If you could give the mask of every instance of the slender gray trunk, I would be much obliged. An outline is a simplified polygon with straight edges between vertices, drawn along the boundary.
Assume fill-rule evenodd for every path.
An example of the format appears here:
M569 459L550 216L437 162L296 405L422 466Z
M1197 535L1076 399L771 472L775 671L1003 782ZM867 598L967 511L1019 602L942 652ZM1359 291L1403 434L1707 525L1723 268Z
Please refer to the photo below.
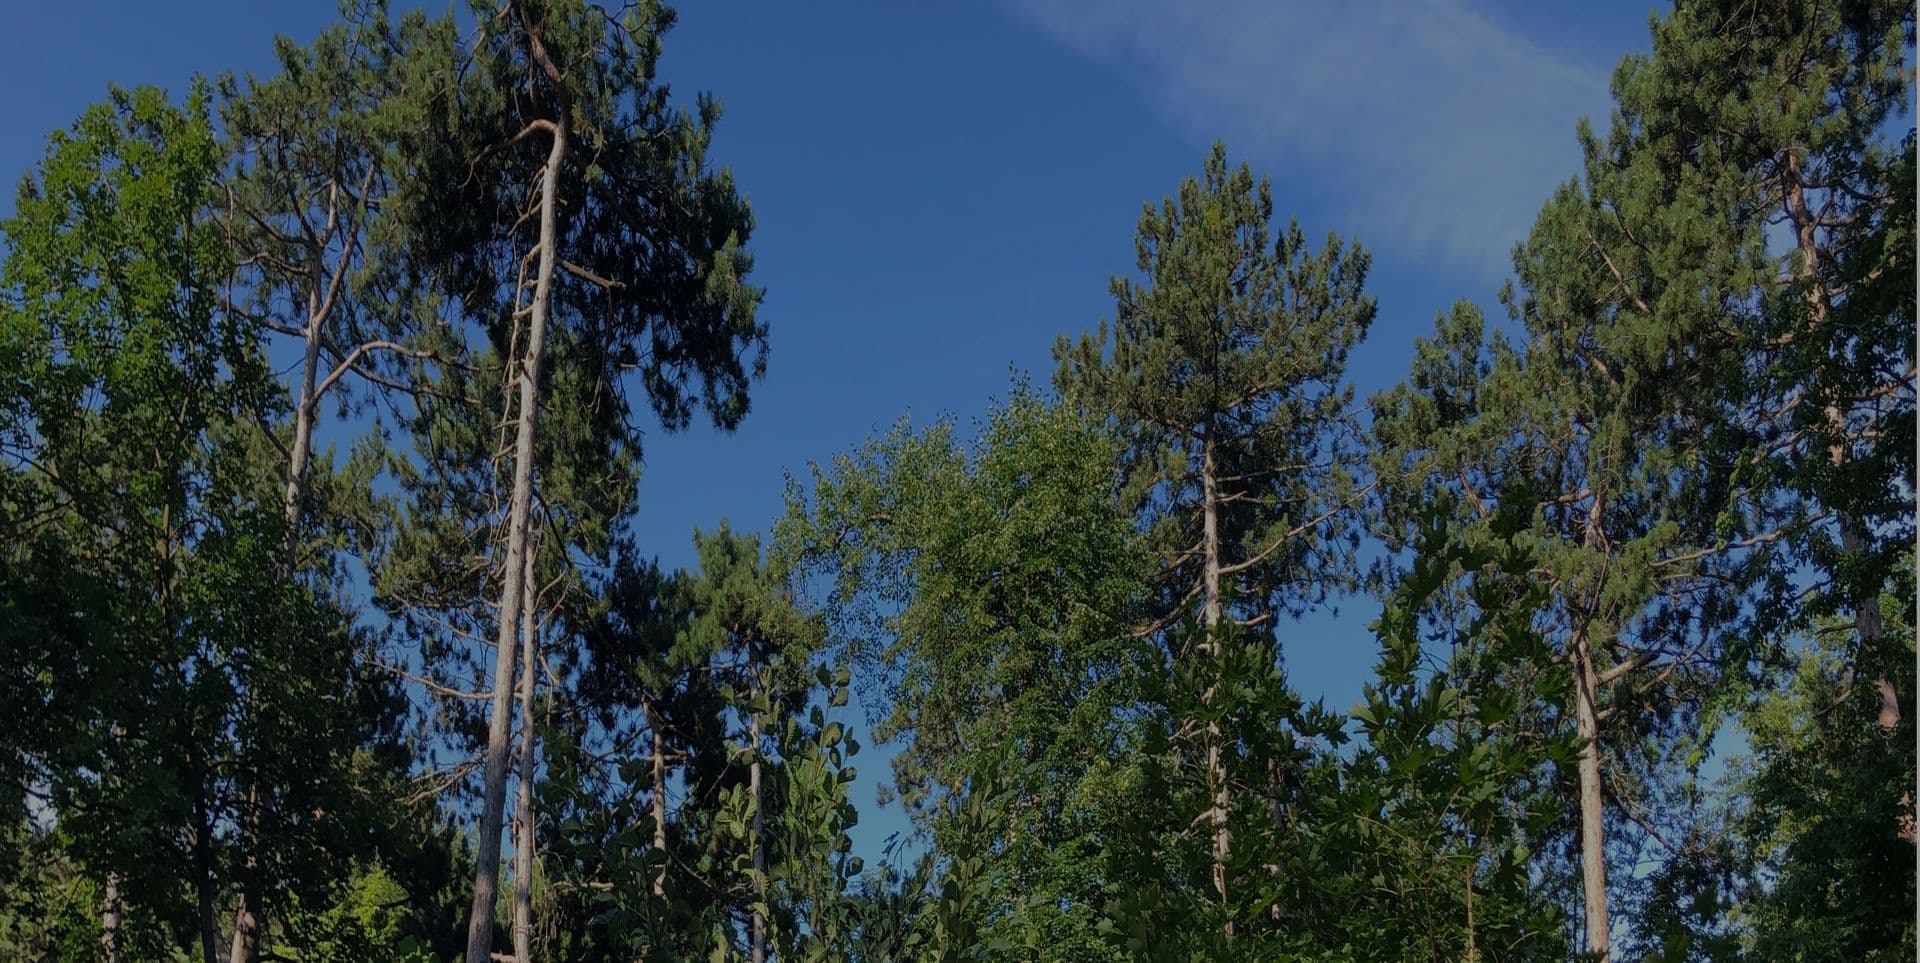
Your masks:
M314 414L317 403L318 369L323 331L321 289L323 282L320 273L318 253L315 252L304 337L302 375L295 411L294 437L291 449L283 506L289 532L289 556L296 541L295 531L301 519L304 478L311 455Z
M568 145L565 114L552 123L550 151L541 177L539 208L539 260L528 322L529 334L524 357L509 360L517 364L519 384L513 478L510 497L492 693L482 801L478 830L473 900L468 921L467 963L491 963L495 908L510 737L508 733L515 664L515 644L519 618L532 497L536 418L539 402L539 383L556 255L557 178Z
M1880 613L1880 596L1869 595L1853 602L1853 628L1860 636L1860 651L1878 657L1887 631ZM1893 679L1889 679L1877 665L1874 669L1874 691L1880 692L1880 715L1874 719L1883 733L1893 733L1901 724L1901 697L1893 687ZM1860 533L1860 521L1844 511L1839 518L1839 547L1848 552L1857 552L1866 550L1866 537Z
M1221 631L1222 614L1219 500L1213 438L1210 426L1204 437L1201 475L1203 523L1203 621L1207 639L1205 650L1217 664L1223 654ZM1210 803L1207 818L1211 830L1212 882L1223 909L1229 916L1225 924L1227 935L1233 935L1228 889L1227 866L1231 851L1229 783L1223 744L1224 736L1220 722L1215 718L1207 723L1205 753L1207 783ZM1210 705L1218 694L1218 684L1210 684L1203 696Z
M1474 883L1477 870L1477 851L1475 861L1468 864L1465 879L1465 937L1466 941L1464 963L1478 963L1479 957L1476 945L1474 906Z
M1822 256L1816 233L1816 219L1808 209L1802 177L1802 162L1797 152L1789 150L1786 165L1786 207L1795 229L1796 279L1809 282L1805 294L1815 338L1821 336L1828 320L1832 295L1818 277ZM1873 683L1882 703L1875 722L1882 733L1891 734L1902 720L1902 706L1894 685L1878 665L1885 630L1876 589L1851 600L1862 657L1874 665ZM1828 453L1831 464L1838 469L1850 460L1852 435L1847 412L1836 406L1828 406L1823 410L1833 437ZM1843 550L1851 554L1865 549L1866 543L1861 520L1842 510L1837 514Z
M658 713L650 700L643 703L643 713L650 732L651 744L651 772L652 776L651 807L654 821L653 845L661 861L652 884L652 896L664 899L665 888L667 837L666 833L665 754L664 738Z
M106 875L101 905L101 948L103 963L121 963L119 934L123 910L119 886L120 878L118 873L109 871Z
M283 498L283 510L286 527L284 543L284 572L290 579L296 569L300 527L304 512L304 481L311 457L319 378L318 368L329 305L323 294L326 282L322 267L325 237L317 241L310 240L309 287L303 338L302 374L294 411L294 431ZM248 788L246 819L253 831L247 839L246 872L240 903L236 907L228 963L257 963L260 957L260 931L263 909L259 886L254 874L258 866L257 855L260 797L256 786ZM343 254L339 269L344 274L350 250ZM329 224L338 223L330 206ZM336 191L329 205L339 203Z
M260 802L257 783L248 787L245 820L249 829L243 843L247 848L244 864L241 899L235 913L233 934L229 952L229 963L257 963L259 955L262 904L256 851L260 836Z
M752 826L752 855L754 903L750 921L751 963L766 963L766 921L763 909L766 899L766 874L763 832L760 712L756 709L751 715L749 728L752 750L749 772L749 787L753 805Z
M1580 613L1569 642L1569 656L1574 677L1574 709L1576 730L1583 742L1578 763L1578 795L1586 951L1602 963L1610 961L1610 937L1606 883L1604 806L1597 698L1600 684L1591 635L1593 612ZM1589 506L1583 532L1583 545L1590 550L1605 551L1604 527L1605 493L1596 491ZM1597 587L1587 605L1598 605L1601 594Z
M216 917L216 898L211 837L212 833L211 820L203 803L197 803L196 821L192 848L195 867L195 916L198 927L203 961L207 963L218 963L220 935ZM204 795L204 781L196 777L196 796Z
M535 561L538 540L530 540L523 586L523 605L520 616L522 638L519 701L521 734L519 746L517 799L515 816L516 838L513 939L517 963L531 963L532 910L531 906L535 848L535 833L532 792L535 775L535 739L533 705L539 664L537 635L539 626L535 610L537 597Z
M105 963L120 963L120 934L123 912L123 902L120 890L120 876L118 872L110 870L106 873L101 902L101 937L102 959ZM121 734L121 728L116 722L108 726L109 740L117 742ZM111 785L116 782L112 771L109 767L102 775L102 782Z
M1602 787L1596 700L1598 680L1586 631L1584 627L1575 633L1571 648L1575 678L1575 714L1577 731L1583 742L1578 763L1581 855L1585 916L1586 951L1603 963L1610 959L1610 941L1607 904Z

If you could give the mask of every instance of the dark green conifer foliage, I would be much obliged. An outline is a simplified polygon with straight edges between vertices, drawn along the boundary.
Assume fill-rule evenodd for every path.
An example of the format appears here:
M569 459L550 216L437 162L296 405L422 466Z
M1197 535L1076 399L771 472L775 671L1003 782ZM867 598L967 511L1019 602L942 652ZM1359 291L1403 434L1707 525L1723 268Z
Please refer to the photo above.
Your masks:
M857 745L843 723L826 718L825 711L845 705L848 674L824 661L822 624L798 608L782 571L762 561L758 539L723 527L713 533L695 533L700 569L663 575L650 565L622 569L584 632L590 661L582 673L576 714L555 734L554 773L544 797L555 819L548 842L554 940L540 950L569 959L732 959L779 958L828 959L847 934L844 888L861 867L846 851L854 814L846 795Z
M1334 236L1315 252L1297 223L1273 232L1271 188L1244 165L1230 169L1224 146L1214 145L1201 178L1187 178L1175 196L1143 211L1136 237L1138 279L1114 278L1115 318L1095 335L1056 343L1056 382L1066 396L1096 417L1111 420L1125 442L1126 504L1147 530L1160 569L1146 632L1160 636L1173 662L1202 677L1198 715L1179 720L1180 736L1202 756L1213 888L1232 928L1236 917L1268 910L1233 896L1228 880L1236 811L1273 813L1233 788L1269 780L1236 771L1239 736L1221 725L1244 690L1254 704L1279 709L1288 699L1277 666L1280 620L1301 614L1353 585L1361 451L1344 372L1347 354L1368 329L1376 307L1364 290L1370 255ZM1168 635L1166 630L1191 616L1202 631ZM1237 683L1263 677L1271 693ZM1229 647L1223 624L1240 626ZM1249 649L1245 656L1225 660L1229 648Z
M1606 944L1604 807L1632 819L1627 834L1661 820L1656 805L1705 748L1683 737L1697 717L1709 723L1745 692L1744 665L1819 611L1852 611L1864 654L1881 650L1873 604L1891 550L1911 542L1911 287L1895 296L1881 279L1911 275L1910 225L1911 136L1894 148L1883 126L1908 85L1899 68L1912 42L1912 12L1896 5L1688 4L1654 24L1654 53L1624 60L1613 84L1618 105L1604 141L1582 129L1585 175L1556 194L1516 258L1522 293L1509 304L1526 327L1526 342L1484 355L1456 330L1441 333L1462 363L1381 408L1384 470L1413 471L1408 498L1450 489L1474 512L1496 503L1503 474L1531 478L1537 531L1559 544L1541 553L1573 662L1593 661L1590 685L1575 684L1574 715L1604 758L1582 760L1587 941L1594 950ZM1804 587L1795 571L1820 572L1811 607L1794 601ZM1611 769L1604 791L1592 771Z
M676 107L654 72L673 13L658 3L634 4L613 13L579 0L475 5L475 39L446 47L411 111L422 122L399 139L397 220L421 275L431 275L484 345L467 353L468 372L451 373L419 414L416 436L459 451L451 471L430 455L408 473L419 533L394 558L403 584L458 585L496 600L494 615L464 605L450 649L493 637L493 666L477 689L491 689L469 959L484 963L491 949L495 866L506 781L509 734L508 694L522 644L521 609L542 610L541 587L573 581L580 561L603 561L631 504L641 438L633 408L650 407L668 431L684 428L698 409L731 429L746 414L748 385L763 369L766 328L755 316L761 291L745 282L752 217L727 172L710 168L704 155L719 106L704 96L693 111ZM455 494L477 511L442 522L439 498ZM468 547L452 557L433 551L435 543ZM433 607L445 607L432 592L411 592ZM478 562L449 572L444 558Z

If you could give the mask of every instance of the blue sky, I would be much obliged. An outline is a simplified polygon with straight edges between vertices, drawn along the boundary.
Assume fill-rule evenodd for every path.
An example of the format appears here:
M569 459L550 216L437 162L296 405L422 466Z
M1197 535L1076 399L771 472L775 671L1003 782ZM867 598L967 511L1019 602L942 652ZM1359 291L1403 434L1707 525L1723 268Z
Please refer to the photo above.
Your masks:
M1362 395L1396 382L1436 312L1465 297L1494 311L1508 253L1554 185L1577 172L1574 124L1584 114L1604 126L1607 77L1622 54L1647 48L1648 0L1613 3L1429 0L1280 3L1269 0L1011 0L949 3L740 1L684 5L661 72L684 96L709 89L727 105L712 155L733 167L760 220L753 242L773 335L768 374L740 431L649 435L639 534L666 564L690 564L693 526L767 527L779 509L785 475L852 446L901 417L978 416L1021 369L1045 381L1054 337L1091 326L1110 311L1107 277L1132 267L1132 230L1142 203L1170 192L1216 138L1273 180L1277 211L1298 215L1311 236L1354 235L1372 250L1379 317L1350 374ZM194 72L270 67L273 34L306 40L335 15L331 0L76 0L16 6L0 36L0 89L8 90L0 172L15 180L41 157L45 134L68 123L112 82L183 89ZM1354 702L1378 652L1365 628L1376 607L1362 598L1282 633L1288 665L1300 690L1341 709ZM862 849L901 823L871 812ZM876 751L861 757L866 784L885 769Z

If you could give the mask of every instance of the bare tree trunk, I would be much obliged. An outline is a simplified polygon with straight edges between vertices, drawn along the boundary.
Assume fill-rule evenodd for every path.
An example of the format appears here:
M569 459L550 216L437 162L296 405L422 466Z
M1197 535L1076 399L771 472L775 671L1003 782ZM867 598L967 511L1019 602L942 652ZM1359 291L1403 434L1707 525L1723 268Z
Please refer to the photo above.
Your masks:
M1611 957L1607 902L1602 789L1596 700L1598 682L1586 629L1582 627L1574 634L1571 650L1575 675L1575 711L1577 732L1583 741L1578 766L1582 876L1585 910L1586 951L1604 963Z
M1217 663L1223 654L1222 643L1221 557L1219 525L1219 497L1212 435L1210 426L1203 441L1202 480L1203 518L1203 621L1207 639L1206 651ZM1224 927L1230 937L1234 932L1228 893L1227 866L1231 850L1229 821L1230 807L1228 776L1223 750L1224 735L1219 720L1213 719L1206 724L1205 760L1210 805L1206 816L1211 829L1212 881L1223 910L1229 913ZM1210 684L1203 696L1210 705L1218 694L1218 684Z
M207 963L218 963L220 935L215 912L215 891L213 875L213 858L211 848L211 825L203 804L197 804L196 822L192 844L195 867L196 922L198 926L203 960Z
M762 908L766 899L766 874L763 832L760 712L756 709L750 716L750 734L752 750L749 772L749 787L753 805L752 826L752 855L754 903L750 920L751 963L766 963L766 919Z
M251 890L243 895L240 906L236 911L233 937L230 948L229 963L253 963L258 960L258 949L259 941L257 929L258 911L258 898Z
M1282 797L1285 789L1277 761L1269 758L1267 776L1267 807L1273 832L1277 835L1284 831L1285 820ZM1283 922L1285 911L1278 900L1268 906L1268 917L1275 923ZM1270 880L1278 880L1283 872L1280 863L1270 863L1263 866Z
M1474 861L1468 864L1465 882L1465 937L1466 941L1464 963L1478 963L1479 958L1476 943L1474 907L1474 882L1477 870L1477 847Z
M321 336L320 287L317 253L314 265L314 285L309 294L308 318L304 333L304 352L301 383L294 411L294 438L291 446L283 500L283 509L286 528L284 543L284 576L291 578L295 569L299 540L298 529L302 520L304 479L311 454ZM235 911L233 934L228 956L229 963L255 963L259 958L259 924L261 909L258 888L251 880L251 871L257 868L256 836L246 843L248 850L245 859L249 879L244 886L241 900ZM257 789L250 789L247 795L247 820L257 828L259 799Z
M302 378L295 408L294 439L289 454L289 464L283 507L289 530L289 555L296 540L295 531L301 518L304 479L311 454L314 415L317 401L318 365L322 344L324 315L322 311L320 266L318 252L314 253L303 348Z
M103 963L121 963L119 933L122 916L122 902L119 887L119 873L110 871L106 875L101 907L101 948Z
M259 960L260 924L262 917L262 903L258 875L257 847L260 836L260 801L257 783L250 779L254 783L248 787L245 819L249 829L243 838L247 850L244 862L241 899L235 912L234 927L229 954L229 963L255 963Z
M515 647L521 605L532 491L536 417L539 404L539 383L556 255L557 178L567 147L566 115L563 111L555 122L547 123L552 141L540 185L539 262L529 314L529 335L524 356L509 361L518 365L519 392L514 463L505 552L482 803L478 831L473 900L468 923L467 963L491 963L495 905L509 749L509 717L515 665Z
M537 540L530 537L523 586L523 606L520 614L521 656L519 701L521 734L519 747L517 800L515 817L516 839L513 941L517 963L531 963L532 915L531 904L535 849L535 830L532 793L535 776L535 740L533 704L539 666L536 573Z
M301 380L294 410L294 431L283 498L283 508L286 530L283 550L285 576L291 578L298 567L299 530L304 514L304 481L312 455L315 415L321 391L319 360L325 336L325 326L353 255L353 241L349 235L330 283L323 268L325 248L340 227L338 182L330 184L325 232L320 237L308 236L309 278L305 323L302 330L303 352ZM245 818L254 829L245 843L247 875L234 921L228 963L257 963L260 957L260 933L263 908L259 885L253 874L259 865L257 855L260 796L257 786L248 788Z
M650 700L643 702L643 713L650 733L651 745L651 769L653 784L651 794L651 807L654 820L653 845L661 860L652 885L652 896L664 899L665 889L667 837L666 832L666 817L664 739L659 716Z
M1870 658L1880 655L1885 632L1883 618L1877 593L1870 593L1854 600L1854 625L1860 640L1862 653ZM1873 672L1874 685L1880 697L1881 705L1876 720L1877 727L1885 734L1892 734L1898 727L1902 718L1901 703L1894 685L1877 665ZM1842 549L1850 554L1862 551L1867 547L1860 523L1851 514L1841 513L1839 521ZM1835 462L1837 467L1844 459L1844 451L1836 449Z
M1818 337L1827 322L1832 295L1817 276L1822 256L1816 233L1816 219L1808 209L1802 179L1802 164L1798 154L1789 150L1786 165L1786 208L1795 229L1795 249L1799 257L1794 277L1809 282L1805 294L1811 324ZM1854 608L1854 622L1863 658L1877 661L1885 631L1877 590L1849 600ZM1873 672L1873 683L1882 703L1875 723L1883 733L1892 734L1902 719L1902 705L1892 681L1876 666ZM1836 469L1844 466L1851 457L1850 443L1853 434L1848 424L1848 412L1830 404L1823 411L1834 437L1828 451L1829 460ZM1866 548L1865 533L1859 519L1842 510L1838 514L1842 549L1851 554Z
M120 963L120 931L123 913L122 895L120 891L120 875L115 871L109 870L106 874L101 904L101 937L102 959L105 963ZM118 723L111 723L107 729L110 741L117 741L122 733ZM117 782L110 766L102 774L102 782L110 786Z
M1867 592L1852 600L1854 627L1859 639L1862 659L1876 661L1881 654L1885 631L1878 592ZM1873 663L1872 672L1873 684L1881 702L1875 723L1882 733L1890 735L1898 728L1902 718L1901 702L1892 682L1879 665ZM1849 513L1843 512L1838 514L1842 549L1849 554L1865 551L1866 541L1859 520ZM1836 469L1844 464L1848 456L1846 444L1833 445L1830 456ZM1829 418L1839 418L1838 414L1830 409Z

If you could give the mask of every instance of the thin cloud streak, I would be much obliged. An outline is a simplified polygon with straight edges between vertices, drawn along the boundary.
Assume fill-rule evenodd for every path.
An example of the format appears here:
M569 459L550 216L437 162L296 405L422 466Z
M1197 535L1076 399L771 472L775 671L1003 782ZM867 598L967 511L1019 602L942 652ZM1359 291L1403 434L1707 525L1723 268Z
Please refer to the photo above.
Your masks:
M1388 245L1494 278L1507 276L1511 245L1522 237L1553 188L1578 172L1575 125L1581 116L1603 117L1609 105L1606 73L1578 65L1455 0L1278 3L1271 0L1007 0L1016 17L1082 55L1136 74L1149 105L1174 131L1199 143L1223 138L1232 150L1275 173L1277 201L1305 191L1337 199L1325 206L1349 219L1344 224L1310 226L1358 233L1369 245Z

